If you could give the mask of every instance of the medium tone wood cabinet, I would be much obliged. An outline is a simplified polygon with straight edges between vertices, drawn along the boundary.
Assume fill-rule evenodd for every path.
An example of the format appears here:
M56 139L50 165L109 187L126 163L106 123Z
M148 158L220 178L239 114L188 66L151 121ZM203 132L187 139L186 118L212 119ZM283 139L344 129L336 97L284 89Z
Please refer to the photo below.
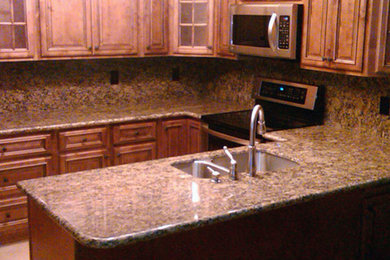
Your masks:
M28 238L27 221L27 209L25 196L17 189L16 184L18 181L47 176L53 174L55 170L53 159L53 152L55 145L54 135L45 133L35 135L19 136L0 138L0 244L12 242Z
M41 42L41 52L43 57L62 56L79 56L102 55L127 55L136 54L138 50L138 28L137 24L138 10L138 0L134 1L124 0L111 1L93 0L71 0L67 1L63 0L39 0L40 6Z
M172 17L173 19L172 24L172 50L173 54L209 55L214 54L213 35L214 5L214 0L173 0L172 9L173 13Z
M301 64L303 68L312 67L325 68L325 69L358 72L363 71L363 53L365 37L366 21L366 5L367 1L355 0L321 0L317 1L313 0L304 0L304 22L302 52L302 57Z
M144 7L143 14L143 26L144 30L143 41L144 54L147 55L168 54L169 48L169 0L144 0L143 3Z
M215 4L216 14L216 50L218 55L223 56L228 56L232 57L236 55L229 51L230 33L230 15L229 13L230 5L236 4L237 0L216 0L216 6Z
M163 158L173 156L177 156L186 154L188 149L187 142L187 119L174 119L172 120L166 120L162 122L161 127L161 136L159 146L159 158Z
M35 33L36 24L34 19L35 15L35 9L32 0L8 0L0 2L0 59L31 59L36 56L35 40L37 37Z
M378 7L380 11L379 12L379 18L379 41L377 53L377 61L376 72L385 72L390 73L390 0L384 0L380 2Z

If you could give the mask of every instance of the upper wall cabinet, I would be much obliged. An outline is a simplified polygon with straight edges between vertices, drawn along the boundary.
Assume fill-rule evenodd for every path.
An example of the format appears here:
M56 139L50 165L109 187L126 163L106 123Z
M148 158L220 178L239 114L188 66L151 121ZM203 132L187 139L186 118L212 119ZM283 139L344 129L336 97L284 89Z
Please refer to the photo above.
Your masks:
M143 23L144 29L143 42L144 54L146 55L167 54L169 49L168 41L169 25L169 4L168 0L143 0L144 8L144 16Z
M35 51L33 31L34 29L34 9L31 0L0 0L0 59L24 59L33 58Z
M301 63L303 68L309 68L314 67L335 70L357 72L361 72L363 68L363 56L366 22L366 0L304 0L304 14L305 12L304 22L302 52L302 58Z
M379 13L379 37L378 49L377 54L378 52L378 57L376 69L377 72L385 72L390 73L390 0L384 0L380 1L379 8L380 12Z
M43 57L64 56L114 55L123 55L136 54L138 50L137 24L138 0L117 0L113 1L105 0L40 0L41 42L41 53Z
M215 5L216 13L216 44L217 54L221 56L234 56L234 54L229 51L230 31L230 5L235 4L237 0L216 0L216 7Z
M174 54L210 55L213 54L213 23L214 15L213 8L214 0L173 0L172 9L173 13L172 32L172 50Z

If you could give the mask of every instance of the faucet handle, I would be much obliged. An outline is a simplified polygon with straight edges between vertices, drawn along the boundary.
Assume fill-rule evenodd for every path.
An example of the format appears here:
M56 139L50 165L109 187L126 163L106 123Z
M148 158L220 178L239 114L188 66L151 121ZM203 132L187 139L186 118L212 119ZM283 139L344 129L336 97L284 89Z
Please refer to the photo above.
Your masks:
M228 146L224 146L223 148L225 153L229 158L231 161L232 166L233 164L237 164L236 160L235 160L230 152L227 147Z
M207 166L206 168L212 173L213 177L211 180L211 182L215 183L219 183L221 182L220 178L219 180L220 172L213 170L211 167Z
M264 135L266 132L266 127L265 120L258 120L257 134L258 133L260 135Z

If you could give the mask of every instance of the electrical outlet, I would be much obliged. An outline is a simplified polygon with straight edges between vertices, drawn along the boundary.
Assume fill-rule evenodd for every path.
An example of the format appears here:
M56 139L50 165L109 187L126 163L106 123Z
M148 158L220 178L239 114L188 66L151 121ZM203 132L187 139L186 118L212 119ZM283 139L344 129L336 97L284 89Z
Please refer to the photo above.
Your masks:
M111 85L115 85L119 84L119 71L115 70L116 71L111 71L110 74L110 83Z
M390 115L390 97L386 96L382 96L384 97L380 97L380 114L385 115Z

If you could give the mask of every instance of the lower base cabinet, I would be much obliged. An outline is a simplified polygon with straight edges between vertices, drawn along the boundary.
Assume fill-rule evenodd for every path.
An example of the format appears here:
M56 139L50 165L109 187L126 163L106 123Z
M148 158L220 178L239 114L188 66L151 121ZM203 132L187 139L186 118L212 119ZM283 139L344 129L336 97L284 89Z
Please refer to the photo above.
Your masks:
M154 239L148 240L122 247L107 249L90 248L80 244L66 231L55 223L33 200L29 200L29 214L32 232L31 237L32 259L39 259L43 256L49 257L61 254L66 259L185 259L321 259L359 259L364 258L361 246L362 214L362 203L365 199L363 189L333 194L324 197L279 208L261 211L256 214L235 219L207 225L191 230L179 232ZM369 204L374 203L380 212L377 220L369 223L377 223L376 228L385 236L389 234L389 218L388 207L379 206L377 199L381 201L385 199L388 206L388 194L386 197L378 197L374 202L370 199ZM373 253L374 258L366 259L385 259L390 249L387 239L386 244L379 244ZM62 243L51 242L60 240Z
M155 142L147 142L149 143L136 144L117 147L114 148L114 164L117 165L132 163L156 159L157 151Z

